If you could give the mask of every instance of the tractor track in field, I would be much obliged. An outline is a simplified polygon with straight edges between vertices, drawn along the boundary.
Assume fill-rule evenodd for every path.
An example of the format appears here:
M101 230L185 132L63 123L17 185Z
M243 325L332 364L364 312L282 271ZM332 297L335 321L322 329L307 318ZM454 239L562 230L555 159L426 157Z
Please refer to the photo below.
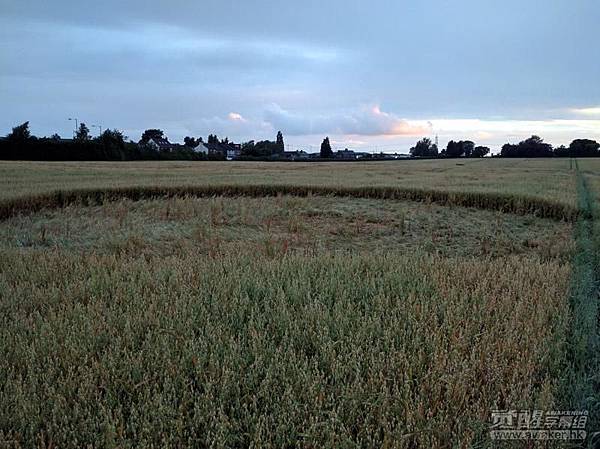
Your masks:
M573 271L571 285L570 304L572 323L567 345L566 366L562 381L563 393L562 406L571 410L585 410L589 412L588 433L600 430L600 336L599 332L600 314L599 302L600 262L600 216L592 193L589 189L585 177L574 159L574 167L577 183L579 207L582 212L575 226L575 237L577 248L573 261ZM588 447L600 447L600 438L596 440Z

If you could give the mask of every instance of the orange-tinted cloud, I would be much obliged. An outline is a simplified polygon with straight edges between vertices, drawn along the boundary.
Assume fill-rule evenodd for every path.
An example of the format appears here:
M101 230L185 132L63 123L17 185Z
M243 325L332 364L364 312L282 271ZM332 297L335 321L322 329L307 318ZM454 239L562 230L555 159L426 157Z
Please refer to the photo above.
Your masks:
M272 124L273 128L282 130L286 133L293 135L328 134L363 136L420 136L430 133L430 127L405 120L392 113L382 111L378 105L339 112L330 115L306 114L294 113L283 109L279 105L273 104L265 111L265 121Z

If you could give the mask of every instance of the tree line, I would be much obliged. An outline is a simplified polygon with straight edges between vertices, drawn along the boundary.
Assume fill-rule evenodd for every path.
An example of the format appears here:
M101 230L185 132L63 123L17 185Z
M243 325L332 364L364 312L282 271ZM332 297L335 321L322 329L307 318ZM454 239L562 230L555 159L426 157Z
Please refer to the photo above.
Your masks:
M91 137L89 129L85 123L79 124L73 139L63 139L57 134L47 137L38 137L31 135L28 121L13 128L11 132L4 138L0 138L0 160L38 160L59 161L72 160L76 161L125 160L190 160L225 159L220 156L216 157L196 152L189 145L174 145L167 151L162 151L150 145L145 144L150 138L163 137L163 131L156 129L149 129L144 132L139 143L132 142L118 129L107 129L96 137ZM214 140L211 134L210 141Z
M225 155L212 153L206 154L194 150L199 144L204 142L202 137L197 138L185 136L184 145L172 144L166 152L147 144L151 138L163 138L164 132L158 129L149 129L144 132L139 143L132 142L117 129L108 129L92 139L89 129L84 122L80 124L73 139L63 139L56 134L50 137L39 138L31 135L29 128L29 121L17 126L4 138L0 138L0 159L9 160L191 160L224 159ZM568 147L562 145L555 148L535 135L516 144L506 143L495 157L600 157L600 143L589 139L574 139ZM490 147L478 146L470 140L449 141L446 147L439 152L437 145L428 138L422 138L410 150L410 155L419 158L481 158L490 154ZM241 157L248 159L272 159L283 155L285 148L283 134L278 131L275 141L265 140L256 142L252 140L241 144ZM321 142L319 159L332 159L334 155L329 138L328 136ZM230 144L228 138L219 139L217 135L210 134L207 141L209 145Z
M600 144L594 140L586 139L574 139L568 147L562 145L555 148L550 144L545 142L541 137L535 135L516 144L507 143L503 145L499 154L494 157L517 158L550 157L600 157ZM445 149L438 151L437 145L428 138L423 138L417 142L415 146L410 149L410 153L413 157L430 158L457 158L461 157L472 158L479 158L484 157L490 153L490 147L477 146L471 141L450 141Z
M164 132L159 129L148 129L144 131L139 142L128 141L128 137L116 129L108 129L96 137L92 137L86 123L79 124L73 139L63 139L57 134L47 137L38 137L31 135L28 121L13 128L7 136L0 139L0 160L192 160L225 160L225 154L217 152L205 153L193 150L205 142L202 137L197 138L186 136L183 145L169 143L168 150L162 150L149 143L151 139L165 139ZM242 155L251 158L266 158L283 153L285 146L282 132L278 131L275 141L266 140L257 142L251 141L241 145ZM210 134L206 142L210 146L222 146L231 144L228 138L220 139L216 134Z

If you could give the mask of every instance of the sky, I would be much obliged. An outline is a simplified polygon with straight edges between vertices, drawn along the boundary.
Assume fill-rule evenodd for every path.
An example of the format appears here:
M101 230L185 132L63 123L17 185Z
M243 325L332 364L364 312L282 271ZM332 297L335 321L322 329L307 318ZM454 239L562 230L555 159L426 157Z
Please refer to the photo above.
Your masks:
M334 149L348 148L367 151L406 152L419 138L439 136L440 147L449 140L469 139L498 151L504 142L515 143L535 133L554 145L567 144L574 138L600 139L600 2L596 0L387 0L277 0L127 0L106 0L99 2L56 0L0 0L0 135L6 134L16 125L28 120L33 134L71 136L75 118L86 123L96 135L101 128L118 128L136 142L145 128L162 128L172 142L181 142L184 136L206 136L211 132L238 142L274 138L279 129L283 132L287 148L317 151L324 136L329 136Z

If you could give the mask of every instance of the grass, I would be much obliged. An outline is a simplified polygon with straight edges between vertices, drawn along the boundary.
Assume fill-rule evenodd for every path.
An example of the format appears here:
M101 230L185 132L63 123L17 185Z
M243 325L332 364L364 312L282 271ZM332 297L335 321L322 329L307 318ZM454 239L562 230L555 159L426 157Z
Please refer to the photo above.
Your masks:
M559 409L565 405L595 409L598 383L595 350L597 252L600 230L593 206L594 181L581 161L579 171L567 160L422 161L360 164L132 164L6 163L1 168L7 175L0 208L0 375L0 444L9 447L365 447L494 447L487 434L491 409Z
M490 408L517 407L553 407L567 326L570 266L521 257L475 260L422 255L346 256L326 255L311 257L292 255L273 259L232 254L213 259L192 253L168 257L64 253L60 250L22 252L4 250L0 259L1 324L0 329L0 430L2 439L15 447L177 447L193 445L199 447L430 447L467 446L485 441Z

